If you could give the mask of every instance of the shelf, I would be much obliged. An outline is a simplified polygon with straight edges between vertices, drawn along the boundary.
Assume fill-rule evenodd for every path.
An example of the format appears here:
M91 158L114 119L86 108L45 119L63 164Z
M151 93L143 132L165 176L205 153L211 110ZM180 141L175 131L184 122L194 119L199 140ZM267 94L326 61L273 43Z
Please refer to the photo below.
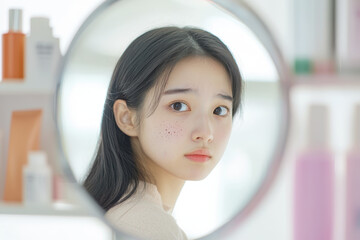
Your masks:
M0 239L31 239L44 240L50 239L54 240L71 239L81 239L94 240L101 239L112 240L113 233L111 228L102 219L85 212L86 211L79 211L72 208L71 210L59 209L54 206L49 208L41 207L41 209L31 207L20 206L16 204L6 204L0 203Z
M340 87L338 86L345 87L360 87L360 75L358 74L345 74L341 75L335 74L319 74L317 75L313 74L311 75L294 75L293 78L293 85L308 85L315 86Z
M8 203L0 202L0 215L4 214L13 215L45 215L68 216L88 216L89 214L88 212L78 206L73 205L68 203L56 202L51 205L47 206L42 205L40 206L26 206L20 203Z
M33 206L25 206L22 204L12 204L0 202L0 224L1 228L0 233L0 239L30 239L57 239L86 239L90 240L94 239L104 239L113 240L113 232L103 219L91 214L89 210L85 210L82 206L74 205L66 203L56 202L48 207L42 206L35 207ZM86 231L84 231L84 226L86 226Z
M21 81L15 80L7 81L0 81L0 95L13 95L34 94L52 94L55 92L54 87L51 86L52 82L48 82L47 84L43 84L35 83L24 80Z

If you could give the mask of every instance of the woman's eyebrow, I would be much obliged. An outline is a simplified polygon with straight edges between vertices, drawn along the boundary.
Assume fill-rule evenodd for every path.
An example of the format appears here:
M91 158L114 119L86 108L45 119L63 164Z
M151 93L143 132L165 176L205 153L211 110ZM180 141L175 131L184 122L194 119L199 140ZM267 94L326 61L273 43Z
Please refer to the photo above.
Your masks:
M189 88L177 88L175 89L171 89L164 91L163 95L168 95L182 93L196 93L199 91ZM234 98L226 94L225 94L220 93L215 96L221 98L232 102Z
M233 97L232 97L228 95L219 93L220 94L216 95L226 100L228 100L232 102L233 102Z
M177 88L175 89L170 89L165 91L164 94L165 95L175 94L180 93L184 93L197 92L193 89L189 88Z

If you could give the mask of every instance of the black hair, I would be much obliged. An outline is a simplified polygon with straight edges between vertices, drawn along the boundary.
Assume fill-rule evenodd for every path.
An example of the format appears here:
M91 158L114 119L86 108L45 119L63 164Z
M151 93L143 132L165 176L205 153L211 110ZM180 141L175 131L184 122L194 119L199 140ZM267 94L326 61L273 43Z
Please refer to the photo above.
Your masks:
M169 75L175 64L186 57L195 56L204 56L211 57L223 65L227 71L231 82L233 99L232 118L236 113L240 106L242 86L242 79L237 65L227 46L216 36L202 29L187 27L182 28L176 27L163 27L148 31L134 40L124 52L116 64L109 86L104 106L99 141L93 164L83 184L88 192L105 211L127 199L136 191L140 180L149 179L139 162L137 162L134 156L129 137L119 129L116 123L113 110L114 102L119 99L125 100L129 108L137 110L142 108L145 95L152 87L156 87L155 97L151 111L155 110L159 102L161 94L165 87Z

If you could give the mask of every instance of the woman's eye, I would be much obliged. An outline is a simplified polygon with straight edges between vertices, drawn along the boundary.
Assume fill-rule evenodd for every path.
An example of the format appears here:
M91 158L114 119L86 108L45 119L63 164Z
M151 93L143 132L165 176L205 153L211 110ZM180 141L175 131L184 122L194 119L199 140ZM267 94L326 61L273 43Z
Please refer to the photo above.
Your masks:
M170 105L171 107L172 108L176 111L184 111L188 110L188 107L185 103L181 102L176 102Z
M217 107L214 111L214 114L218 115L223 116L227 115L229 111L227 107L221 106Z

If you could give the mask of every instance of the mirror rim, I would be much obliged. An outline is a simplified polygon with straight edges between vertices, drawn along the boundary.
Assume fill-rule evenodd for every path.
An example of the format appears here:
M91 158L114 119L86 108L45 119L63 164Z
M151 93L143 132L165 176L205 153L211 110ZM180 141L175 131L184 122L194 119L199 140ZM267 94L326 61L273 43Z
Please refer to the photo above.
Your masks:
M223 237L230 234L246 219L247 219L260 203L272 185L282 163L289 131L290 117L290 110L289 95L291 84L290 79L290 72L284 60L280 50L268 27L266 25L252 8L242 1L230 0L210 0L209 2L219 7L232 15L249 28L268 52L275 65L279 78L279 82L281 97L279 123L279 131L276 146L270 159L269 165L265 175L260 182L257 189L253 192L245 206L241 209L229 220L207 235L199 239L215 239ZM114 3L122 0L105 0L87 17L75 34L60 64L58 73L54 107L55 107L54 113L60 156L60 167L66 179L76 186L86 206L88 206L93 215L101 219L116 232L117 237L135 238L117 230L103 215L104 212L80 185L76 180L63 150L63 146L62 139L60 138L62 130L59 123L59 105L61 94L61 85L66 64L69 57L74 48L78 39L84 31L96 18L100 14Z

